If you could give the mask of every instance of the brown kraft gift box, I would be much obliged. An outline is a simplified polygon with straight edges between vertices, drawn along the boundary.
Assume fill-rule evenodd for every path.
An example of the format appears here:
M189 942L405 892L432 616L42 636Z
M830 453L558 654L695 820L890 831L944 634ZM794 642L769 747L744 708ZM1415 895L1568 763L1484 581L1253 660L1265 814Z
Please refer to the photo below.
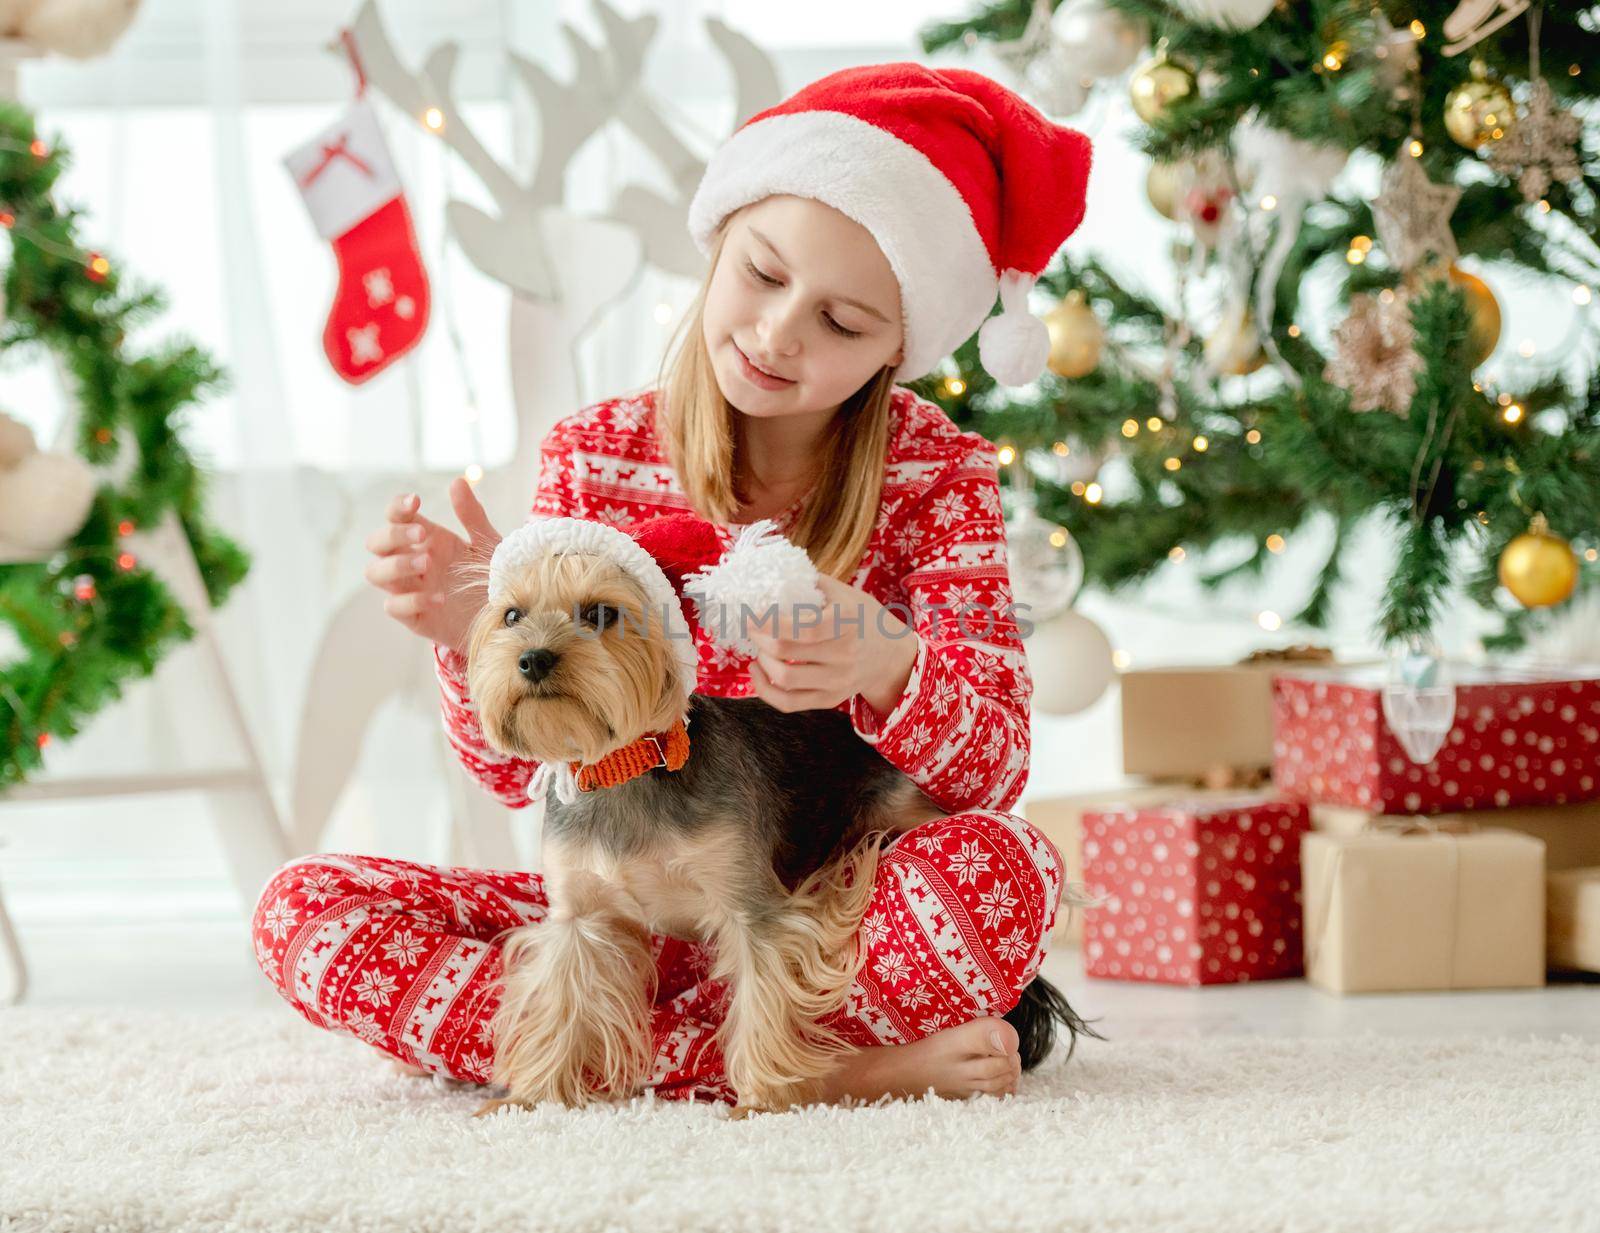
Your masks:
M1600 972L1600 866L1559 871L1548 876L1547 883L1547 956L1550 967Z
M1180 779L1202 777L1221 767L1245 770L1270 767L1273 759L1272 684L1274 673L1285 670L1281 662L1244 665L1140 669L1121 674L1123 767L1125 774Z
M1543 842L1518 832L1484 828L1455 833L1428 827L1405 833L1398 826L1344 836L1312 830L1301 838L1306 979L1325 990L1341 993L1418 990L1536 987L1545 983L1545 878Z
M1432 821L1449 830L1481 825L1521 832L1544 841L1547 872L1600 865L1600 800L1561 805L1514 807L1484 811L1453 812L1433 816ZM1313 828L1339 835L1359 834L1383 816L1351 807L1312 804L1311 809Z

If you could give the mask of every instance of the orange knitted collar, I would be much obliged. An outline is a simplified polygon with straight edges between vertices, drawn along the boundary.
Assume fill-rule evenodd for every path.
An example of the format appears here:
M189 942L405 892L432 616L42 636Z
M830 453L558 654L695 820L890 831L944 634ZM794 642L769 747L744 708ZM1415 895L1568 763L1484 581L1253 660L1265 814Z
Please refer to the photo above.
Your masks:
M570 764L580 792L617 786L660 766L675 772L686 763L690 743L686 725L681 717L665 732L650 733L612 752L594 764L584 765L574 761Z

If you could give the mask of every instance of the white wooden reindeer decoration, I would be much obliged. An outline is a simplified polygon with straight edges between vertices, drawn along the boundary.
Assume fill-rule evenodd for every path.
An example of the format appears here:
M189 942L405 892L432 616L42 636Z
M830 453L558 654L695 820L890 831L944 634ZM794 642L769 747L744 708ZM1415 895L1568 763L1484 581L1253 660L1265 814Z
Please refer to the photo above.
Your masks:
M528 507L537 474L537 445L552 423L586 403L577 379L576 346L648 265L668 274L695 279L704 266L688 235L686 210L705 164L660 118L663 108L644 86L644 58L659 25L653 15L626 20L601 0L592 3L605 40L596 47L566 23L561 26L577 70L568 84L522 56L510 57L515 75L532 98L540 116L541 145L531 174L521 178L490 155L465 121L451 91L459 48L450 42L433 49L418 72L406 69L385 30L374 0L365 0L351 27L354 49L372 86L451 148L487 189L498 213L491 215L461 200L447 203L449 233L477 268L511 288L509 342L516 431L511 465L486 471L476 486L480 501L502 525ZM386 616L371 589L360 584L333 613L318 646L299 727L292 807L292 840L297 851L313 850L355 765L372 716L387 699L405 691L412 705L431 713L438 707L426 647ZM566 168L581 147L614 120L643 142L668 175L671 197L637 184L621 188L606 216L577 216L562 203ZM776 102L781 97L775 65L754 44L715 19L706 20L707 32L734 76L737 122ZM470 857L487 865L515 864L503 809L451 768L453 809ZM425 510L448 509L447 488L455 473L386 476L367 487L374 515L395 491L418 490Z

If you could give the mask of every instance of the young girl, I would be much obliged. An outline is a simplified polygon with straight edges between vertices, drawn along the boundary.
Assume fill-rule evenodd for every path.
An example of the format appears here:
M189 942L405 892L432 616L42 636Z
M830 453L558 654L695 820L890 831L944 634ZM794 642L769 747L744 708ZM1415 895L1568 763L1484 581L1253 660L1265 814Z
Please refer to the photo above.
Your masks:
M767 517L813 557L838 620L755 634L754 660L700 642L699 690L712 695L756 695L779 709L840 708L865 740L950 813L901 836L884 854L862 930L868 960L833 1024L856 1046L833 1077L830 1098L1013 1092L1021 1068L1042 1050L1004 1020L1038 972L1063 893L1061 856L1044 836L1010 813L1027 777L1031 680L1010 593L994 447L896 383L922 377L979 328L984 367L1005 384L1027 384L1043 370L1049 336L1026 311L1027 290L1082 216L1090 150L1083 135L1052 124L1010 92L974 72L895 63L834 73L746 123L714 156L690 207L689 228L711 267L653 391L597 403L558 423L546 438L532 513L627 522L692 509L730 540L739 526ZM321 854L289 863L268 883L256 915L257 959L288 1001L310 1022L355 1034L409 1065L479 1083L490 1076L502 933L543 919L547 906L539 874L443 868L375 857ZM466 481L457 479L449 494L467 540L422 515L416 496L397 497L371 541L367 579L386 592L385 611L434 644L447 736L464 767L508 807L523 807L535 765L487 746L465 684L464 634L485 597L452 589L452 570L500 539ZM714 1042L722 992L710 980L706 946L656 936L655 1068L649 1084L659 1097L731 1099ZM986 323L998 289L1005 311Z

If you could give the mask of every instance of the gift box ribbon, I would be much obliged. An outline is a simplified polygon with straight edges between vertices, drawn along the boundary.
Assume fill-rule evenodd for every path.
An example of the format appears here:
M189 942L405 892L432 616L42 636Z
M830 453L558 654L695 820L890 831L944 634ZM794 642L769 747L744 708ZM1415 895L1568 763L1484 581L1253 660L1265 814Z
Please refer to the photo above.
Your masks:
M1448 917L1451 923L1450 985L1455 986L1461 978L1459 964L1461 889L1459 837L1477 832L1480 828L1477 823L1464 819L1437 820L1426 816L1410 817L1372 817L1363 829L1363 834L1379 834L1397 838L1434 837L1447 840L1450 865L1448 880L1452 892ZM1328 885L1317 927L1305 929L1306 969L1311 971L1328 926L1343 870L1343 861L1349 846L1341 843L1334 856L1328 878Z

